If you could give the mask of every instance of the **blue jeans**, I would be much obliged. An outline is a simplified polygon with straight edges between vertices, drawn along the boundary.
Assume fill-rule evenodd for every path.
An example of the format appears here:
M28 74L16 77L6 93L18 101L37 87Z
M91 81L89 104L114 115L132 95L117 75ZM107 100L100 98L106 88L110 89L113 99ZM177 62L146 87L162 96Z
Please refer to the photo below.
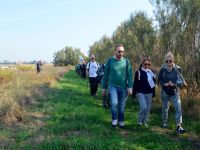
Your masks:
M137 98L139 102L140 110L139 108L138 119L138 123L140 124L144 124L148 122L149 116L150 111L152 102L152 93L149 94L137 93Z
M111 108L112 120L114 120L118 119L119 122L123 122L124 120L124 116L125 104L127 97L127 88L118 88L110 86L109 89L111 101Z
M180 94L178 90L177 90L175 95L171 96L167 94L166 93L166 92L162 90L161 92L162 100L162 115L163 123L167 123L168 117L168 115L169 103L168 103L170 99L172 100L175 110L175 115L176 123L177 125L181 125L182 121L182 116L181 105Z

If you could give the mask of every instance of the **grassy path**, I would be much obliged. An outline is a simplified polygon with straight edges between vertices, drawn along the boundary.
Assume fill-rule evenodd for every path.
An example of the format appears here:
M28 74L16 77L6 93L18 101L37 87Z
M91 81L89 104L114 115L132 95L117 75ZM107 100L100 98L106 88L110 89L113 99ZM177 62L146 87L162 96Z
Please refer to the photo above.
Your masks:
M48 93L44 99L41 99L35 104L29 108L33 112L32 119L32 123L29 122L24 125L18 124L16 130L11 131L7 130L4 131L4 136L10 135L10 140L7 144L13 142L13 145L4 145L3 149L45 149L58 150L62 149L95 150L128 150L126 149L135 150L133 149L140 150L150 149L155 150L198 149L199 144L188 139L188 134L179 136L172 130L164 130L159 127L161 121L160 110L155 109L155 110L151 115L151 121L150 128L137 128L136 124L138 109L138 103L130 98L127 102L125 116L126 129L118 129L120 128L112 129L111 127L110 110L103 109L101 101L100 90L96 99L89 96L89 90L87 86L87 81L79 78L74 71L70 71L60 80L51 87L49 87Z

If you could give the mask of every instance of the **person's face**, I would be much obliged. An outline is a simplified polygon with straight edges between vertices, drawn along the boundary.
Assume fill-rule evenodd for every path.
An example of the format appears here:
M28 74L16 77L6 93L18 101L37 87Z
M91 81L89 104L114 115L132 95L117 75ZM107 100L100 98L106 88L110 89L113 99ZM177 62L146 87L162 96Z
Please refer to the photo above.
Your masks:
M95 61L95 56L93 55L91 55L90 59L92 60L90 61Z
M169 59L166 59L166 63L168 67L172 67L173 65L173 60L171 58L167 58Z
M124 56L124 47L117 47L115 51L115 55L118 56L116 57L120 59L121 58Z
M151 65L150 61L147 60L143 62L142 67L146 69L149 69Z

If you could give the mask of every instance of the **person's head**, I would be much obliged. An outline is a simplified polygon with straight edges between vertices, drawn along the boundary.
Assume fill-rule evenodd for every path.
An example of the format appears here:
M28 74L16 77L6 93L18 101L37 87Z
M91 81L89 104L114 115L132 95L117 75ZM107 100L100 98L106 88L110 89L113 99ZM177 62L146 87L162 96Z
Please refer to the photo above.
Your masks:
M165 58L165 63L166 63L168 67L173 67L174 59L174 55L170 52L169 52L165 55L164 60Z
M140 67L143 67L145 69L149 69L151 66L151 59L148 57L144 57L140 65Z
M124 46L121 44L120 44L116 46L115 49L115 56L119 59L123 57L124 55Z
M95 61L95 55L92 54L90 57L91 61Z

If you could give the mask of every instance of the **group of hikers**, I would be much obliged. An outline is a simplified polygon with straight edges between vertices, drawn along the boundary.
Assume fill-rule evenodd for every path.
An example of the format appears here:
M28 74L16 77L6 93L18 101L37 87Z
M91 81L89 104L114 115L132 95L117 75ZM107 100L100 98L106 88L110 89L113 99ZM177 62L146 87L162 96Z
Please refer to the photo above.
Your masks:
M181 102L179 88L186 84L184 79L181 73L180 67L175 64L174 55L170 52L167 53L164 58L164 63L161 67L157 77L151 68L152 64L150 57L144 57L141 62L135 73L133 81L132 68L130 61L126 58L124 58L124 46L120 44L115 47L114 56L110 57L107 61L103 66L103 71L102 80L100 81L98 74L98 70L100 70L100 65L95 59L95 55L92 54L90 57L91 61L86 65L84 61L85 69L85 77L87 74L89 78L90 88L90 94L95 97L97 94L99 80L102 88L103 104L104 109L110 107L111 111L112 121L111 120L112 127L116 127L118 124L121 129L125 128L124 119L124 114L126 102L128 95L132 95L133 98L137 98L139 103L139 108L138 119L137 123L139 127L148 127L149 116L152 103L152 98L155 97L155 87L158 82L161 86L162 112L163 128L168 128L168 117L169 101L172 100L175 111L176 129L177 133L181 134L186 133L182 126L182 119ZM107 100L107 97L110 97L110 100Z

